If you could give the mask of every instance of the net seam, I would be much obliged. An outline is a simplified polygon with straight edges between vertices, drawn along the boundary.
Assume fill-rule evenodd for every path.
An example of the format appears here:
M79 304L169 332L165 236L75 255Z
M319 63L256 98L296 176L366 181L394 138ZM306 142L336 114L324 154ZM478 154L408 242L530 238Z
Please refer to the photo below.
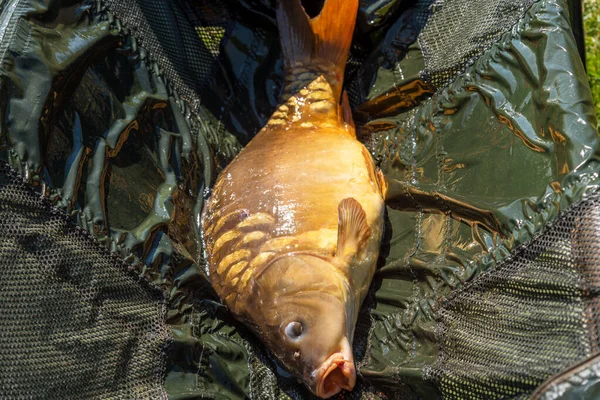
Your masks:
M44 194L45 187L33 187L24 176L13 168L5 160L0 160L0 170L6 177L9 185L13 185L16 189L30 196L25 198L23 204L29 207L34 207L52 219L54 219L68 229L75 237L79 237L94 249L100 257L104 259L111 267L118 268L130 279L130 283L140 287L145 294L155 301L151 308L155 310L157 321L161 327L161 331L156 333L163 338L160 342L160 346L157 350L159 357L154 373L161 376L157 383L162 391L164 391L165 373L167 363L166 350L172 343L172 337L165 323L167 311L164 290L147 280L117 255L109 251L98 242L91 234L75 223L61 210L54 206ZM121 391L126 389L120 387Z
M46 185L42 185L38 191L25 177L13 168L4 160L0 160L0 171L4 171L10 178L14 182L20 183L27 192L34 196L39 197L41 202L48 213L59 218L69 226L77 231L80 236L88 241L93 242L95 247L103 256L108 257L132 278L133 278L146 289L158 293L163 302L166 298L166 290L153 283L144 276L130 264L129 264L122 258L118 254L111 252L98 241L91 233L84 229L78 224L74 223L70 217L63 211L53 205L44 192Z
M443 85L439 87L433 84L431 75L444 70L430 70L426 67L424 71L419 74L422 79L427 82L433 87L437 87L436 93L440 93L450 86L454 85L472 66L476 64L489 53L489 51L495 47L499 47L504 48L508 42L507 35L513 38L517 37L521 32L523 26L529 23L533 17L532 10L539 4L543 2L542 0L534 0L524 11L515 23L505 28L495 41L491 42L487 48L478 50L475 55L465 60L462 66L458 63L455 65L460 66L454 75L446 81ZM424 59L431 57L431 54L426 54L428 50L427 46L423 46L421 36L418 37L419 46L423 53ZM445 70L451 70L452 67Z
M180 111L184 115L190 116L192 126L188 127L192 130L194 122L198 125L204 125L201 117L204 113L201 99L195 91L185 87L186 85L181 83L182 78L168 74L164 71L170 69L164 64L167 57L158 49L159 56L152 51L146 50L148 55L147 62L149 71L154 71L165 83L169 95L175 98ZM217 132L204 137L205 139L217 152L225 157L227 161L231 161L242 148L236 138L232 135L222 129L222 123L219 116L215 130ZM143 43L143 38L140 38L139 32L120 20L117 12L110 7L104 0L88 0L96 3L96 9L94 13L99 16L103 16L111 21L111 27L117 29L120 35L131 37ZM224 34L224 38L230 34L227 30ZM195 130L200 134L205 135L199 130ZM220 138L223 143L217 142ZM222 137L227 133L227 138ZM210 74L207 80L211 79ZM143 45L138 47L145 48ZM181 95L185 92L185 96ZM211 142L210 138L214 138Z
M560 211L554 219L545 223L542 229L532 235L529 241L520 244L513 249L510 254L501 261L496 262L494 266L480 273L475 280L470 281L452 291L448 296L441 297L436 308L436 309L448 302L453 300L471 287L478 281L488 276L493 273L503 270L509 264L515 262L515 259L522 255L522 253L528 250L534 243L539 241L543 235L554 229L557 225L561 223L563 219L575 212L575 209L585 205L590 202L600 200L600 188L598 188L588 194L578 202L572 204L567 208Z
M444 117L443 104L452 104L451 99L457 95L466 91L473 76L484 75L495 53L499 51L508 51L512 40L520 38L524 30L546 5L543 0L536 0L514 26L506 32L483 53L476 58L475 62L468 66L450 82L434 95L421 103L423 107L419 107L420 118L431 121L436 126L440 126L439 121ZM509 254L515 251L508 239L504 239L491 248L473 256L478 269L488 270L489 265L500 263ZM463 286L463 282L469 279L457 275L458 281L453 289ZM543 217L541 212L533 211L537 217ZM557 4L554 0L550 0L546 3ZM534 236L535 232L529 236ZM519 229L525 230L525 227Z
M456 326L446 326L446 319L456 325L460 320L453 319L452 314L460 315L461 309L454 308L473 296L477 295L481 289L490 283L493 287L495 279L504 271L514 272L518 270L525 273L533 266L527 263L543 255L544 243L545 238L554 236L568 229L572 245L571 249L578 249L576 236L572 236L576 228L577 221L580 215L590 209L600 211L600 189L596 189L581 200L562 210L554 220L548 223L528 242L520 245L515 248L511 255L491 269L481 273L478 277L447 296L440 298L436 304L437 321L436 334L438 341L439 356L435 363L435 369L433 365L424 367L423 374L424 379L436 382L441 385L451 385L454 389L447 386L445 390L458 390L451 394L464 393L470 383L461 381L465 372L458 367L446 366L448 361L446 357L449 353L446 346L447 342L456 342L460 337L460 332ZM585 272L577 262L577 257L570 251L570 259L574 262L571 269L575 279L575 293L565 295L573 297L582 306L571 310L577 314L568 314L566 317L579 327L587 339L590 332L589 326L585 322L585 316L588 316L590 294L586 294L586 286L582 284ZM526 390L539 376L522 375L521 390ZM592 351L582 336L579 351L583 350L589 355ZM497 386L490 390L510 390L512 386L505 386L510 383L497 382ZM459 358L455 355L450 357L456 363L473 363L467 358ZM508 375L515 374L520 375L515 371L505 368L498 370ZM556 283L562 285L564 290L569 290L568 283L560 281ZM445 334L447 330L456 331L447 339ZM470 389L477 390L481 395L481 385ZM556 262L551 258L543 262L549 263ZM439 313L447 308L445 317ZM579 230L585 237L586 229ZM485 330L485 324L476 329ZM597 321L597 318L590 318L589 322ZM511 303L503 303L505 308ZM516 321L518 327L523 322ZM483 377L486 373L482 371Z

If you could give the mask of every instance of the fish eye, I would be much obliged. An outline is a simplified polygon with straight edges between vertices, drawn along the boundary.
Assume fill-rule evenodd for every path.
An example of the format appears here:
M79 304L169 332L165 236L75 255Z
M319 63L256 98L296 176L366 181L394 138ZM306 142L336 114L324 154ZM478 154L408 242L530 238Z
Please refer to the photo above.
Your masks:
M285 333L289 338L293 339L297 339L301 336L303 331L303 327L301 323L296 321L295 321L288 323L288 324L285 329Z

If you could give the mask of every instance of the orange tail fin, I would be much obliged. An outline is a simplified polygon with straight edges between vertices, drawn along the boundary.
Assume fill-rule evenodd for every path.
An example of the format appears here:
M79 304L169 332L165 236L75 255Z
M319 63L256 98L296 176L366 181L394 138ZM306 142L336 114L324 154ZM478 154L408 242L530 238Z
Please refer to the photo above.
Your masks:
M286 87L283 93L290 95L315 79L322 74L332 88L335 98L338 103L341 95L345 66L354 30L358 6L358 0L326 0L324 5L319 15L311 19L306 13L299 0L278 0L277 9L277 20L279 28L281 45L284 57Z

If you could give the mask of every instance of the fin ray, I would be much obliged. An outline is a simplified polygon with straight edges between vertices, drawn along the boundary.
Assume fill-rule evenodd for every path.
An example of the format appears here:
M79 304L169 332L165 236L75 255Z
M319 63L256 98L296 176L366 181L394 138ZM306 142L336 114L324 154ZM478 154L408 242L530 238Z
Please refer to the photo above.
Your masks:
M343 121L347 126L349 131L353 131L355 136L355 125L353 119L352 113L346 89L342 92L341 105L341 114Z
M286 72L285 76L294 76L294 69L299 65L305 70L313 72L324 73L327 81L332 87L335 99L339 104L342 88L344 71L352 39L358 8L358 0L326 0L324 5L319 15L311 19L306 13L299 0L278 0L276 12L281 44Z
M338 240L337 244L336 257L344 259L353 256L359 252L370 235L370 229L367 224L365 211L357 200L350 197L341 201L338 206Z
M309 17L306 13L299 0L278 0L276 13L282 51L285 63L293 66L298 62L303 63L309 60L310 55L313 53L314 41L314 36Z

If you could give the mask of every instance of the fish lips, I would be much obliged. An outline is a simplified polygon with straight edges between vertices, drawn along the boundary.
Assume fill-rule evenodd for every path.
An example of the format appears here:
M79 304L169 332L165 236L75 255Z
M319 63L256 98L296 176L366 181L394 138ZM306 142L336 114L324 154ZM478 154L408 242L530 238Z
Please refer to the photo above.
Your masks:
M340 351L333 354L326 360L311 374L311 378L306 381L312 381L313 385L308 385L315 395L324 399L329 398L337 394L343 389L350 391L354 388L356 381L356 372L352 350L348 339L344 338L342 342Z

